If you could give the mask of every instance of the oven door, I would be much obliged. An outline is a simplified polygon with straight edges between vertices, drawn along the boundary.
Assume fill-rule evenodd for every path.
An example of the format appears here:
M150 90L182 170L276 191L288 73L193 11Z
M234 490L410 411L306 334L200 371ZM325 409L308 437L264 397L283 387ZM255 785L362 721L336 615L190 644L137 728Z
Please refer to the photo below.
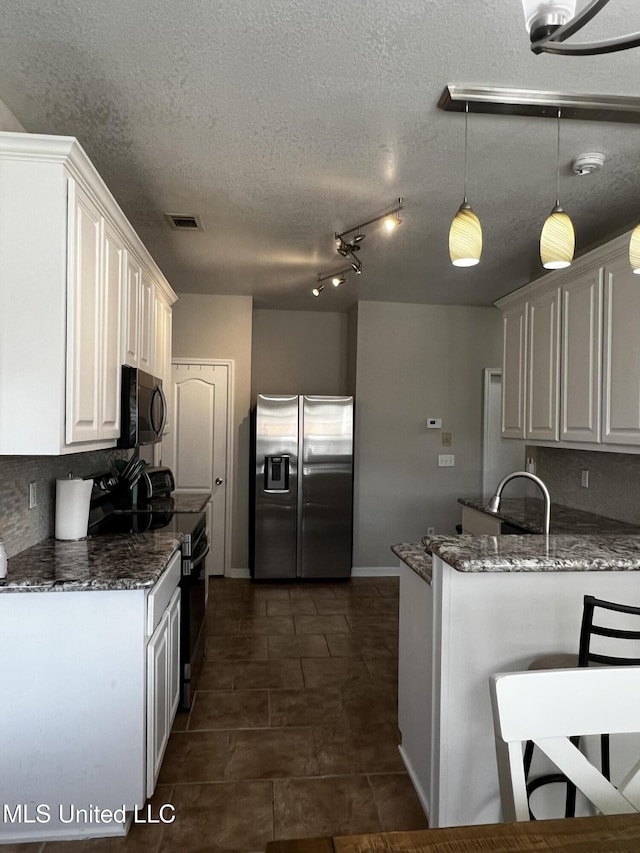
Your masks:
M210 543L207 535L205 531L194 546L192 556L182 559L181 598L181 671L182 679L181 706L184 711L191 708L196 682L205 657L205 618L206 594L205 561L210 549Z

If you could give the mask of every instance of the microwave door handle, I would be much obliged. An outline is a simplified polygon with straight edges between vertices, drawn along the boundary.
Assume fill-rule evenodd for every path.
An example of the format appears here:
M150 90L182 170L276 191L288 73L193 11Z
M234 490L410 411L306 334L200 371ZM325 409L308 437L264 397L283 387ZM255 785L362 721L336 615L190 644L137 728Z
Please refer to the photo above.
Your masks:
M149 405L149 419L152 430L155 436L158 438L162 435L166 421L166 399L163 391L160 386L156 386L153 391ZM161 402L161 422L159 427L156 425L154 417L154 403L158 394Z
M203 551L193 557L192 562L197 563L203 561L209 553L211 549L211 544L208 535L204 535L205 545Z

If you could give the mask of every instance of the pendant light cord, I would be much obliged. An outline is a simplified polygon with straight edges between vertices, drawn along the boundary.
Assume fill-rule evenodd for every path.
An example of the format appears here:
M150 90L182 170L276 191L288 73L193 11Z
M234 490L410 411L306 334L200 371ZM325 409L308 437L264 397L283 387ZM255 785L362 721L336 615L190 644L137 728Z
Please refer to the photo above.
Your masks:
M556 205L560 206L559 192L560 186L559 171L560 149L560 130L561 108L558 108L557 123L557 184Z
M468 204L467 193L467 159L468 137L468 122L469 102L465 101L465 131L464 154L464 204Z

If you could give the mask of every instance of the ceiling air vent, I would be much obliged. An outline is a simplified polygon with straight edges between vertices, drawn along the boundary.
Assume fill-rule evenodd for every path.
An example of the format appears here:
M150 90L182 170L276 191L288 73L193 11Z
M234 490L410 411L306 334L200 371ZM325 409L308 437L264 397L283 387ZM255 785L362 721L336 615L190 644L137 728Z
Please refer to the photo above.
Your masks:
M204 231L199 217L194 215L174 214L165 214L171 228L175 230L192 231Z

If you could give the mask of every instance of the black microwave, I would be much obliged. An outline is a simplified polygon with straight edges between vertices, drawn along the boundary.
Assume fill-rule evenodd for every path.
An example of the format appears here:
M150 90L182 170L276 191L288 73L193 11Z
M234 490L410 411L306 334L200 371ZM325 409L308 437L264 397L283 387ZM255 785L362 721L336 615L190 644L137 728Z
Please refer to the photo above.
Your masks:
M167 417L167 406L161 380L150 375L137 368L123 365L122 370L121 397L121 432L118 444L119 448L130 448L157 442L161 439Z

